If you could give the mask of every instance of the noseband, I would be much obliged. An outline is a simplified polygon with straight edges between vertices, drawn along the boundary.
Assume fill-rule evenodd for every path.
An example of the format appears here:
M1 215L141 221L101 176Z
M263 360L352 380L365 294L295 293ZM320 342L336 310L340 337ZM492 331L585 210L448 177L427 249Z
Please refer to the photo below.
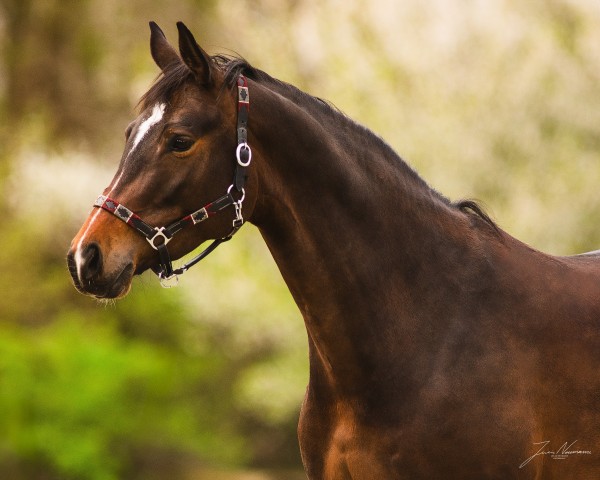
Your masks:
M245 196L246 169L251 163L252 153L247 141L247 129L249 109L249 93L247 79L241 74L237 80L238 92L238 100L236 165L233 182L228 189L226 194L196 211L167 226L155 227L148 224L132 211L115 200L101 194L93 205L114 215L141 234L159 254L160 262L159 266L153 270L158 276L163 287L168 288L177 285L179 276L206 257L221 244L231 239L244 223L242 212L242 206ZM191 260L177 269L173 269L167 245L172 239L174 235L186 227L198 224L231 205L235 207L235 217L232 223L232 230L224 237L216 239L205 249ZM233 193L234 188L242 197L236 200Z

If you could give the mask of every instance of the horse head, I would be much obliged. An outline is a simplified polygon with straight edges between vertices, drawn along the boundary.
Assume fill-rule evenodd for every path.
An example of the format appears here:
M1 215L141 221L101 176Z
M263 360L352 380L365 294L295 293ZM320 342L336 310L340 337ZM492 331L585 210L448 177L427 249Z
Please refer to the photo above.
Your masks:
M239 98L234 92L236 78L228 79L224 68L198 45L191 33L183 23L178 23L179 37L179 54L168 42L158 26L151 22L151 53L162 74L140 102L140 114L127 128L125 146L118 169L112 181L96 202L94 208L73 240L67 258L75 286L82 292L100 298L119 298L128 293L134 275L152 268L164 281L175 276L169 260L182 257L208 239L227 240L242 225L242 201L244 201L244 215L251 216L254 193L246 193L247 169L252 155L246 142L247 98L248 92L245 77L238 87ZM203 225L184 229L201 221ZM236 120L239 139L236 145Z

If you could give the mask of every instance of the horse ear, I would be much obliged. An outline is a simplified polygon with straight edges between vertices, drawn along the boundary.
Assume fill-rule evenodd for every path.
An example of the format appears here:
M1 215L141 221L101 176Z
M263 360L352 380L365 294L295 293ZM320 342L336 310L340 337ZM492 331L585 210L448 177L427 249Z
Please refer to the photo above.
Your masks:
M173 47L168 42L163 32L155 22L150 22L151 38L150 43L152 56L157 65L164 71L170 66L175 64L181 62L181 59Z
M194 74L197 80L202 84L206 86L210 86L213 80L212 75L212 71L213 65L212 60L208 54L198 45L194 37L187 27L182 22L178 22L177 25L179 33L179 47L181 58Z

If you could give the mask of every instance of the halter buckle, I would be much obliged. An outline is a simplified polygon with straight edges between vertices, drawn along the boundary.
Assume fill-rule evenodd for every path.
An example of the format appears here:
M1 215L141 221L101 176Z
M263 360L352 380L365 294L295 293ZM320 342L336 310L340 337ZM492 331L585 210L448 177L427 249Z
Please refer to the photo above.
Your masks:
M160 245L165 245L169 243L171 239L164 234L165 227L155 227L156 234L150 238L146 236L146 239L153 249L158 250ZM157 244L154 241L158 239L162 239L162 242Z

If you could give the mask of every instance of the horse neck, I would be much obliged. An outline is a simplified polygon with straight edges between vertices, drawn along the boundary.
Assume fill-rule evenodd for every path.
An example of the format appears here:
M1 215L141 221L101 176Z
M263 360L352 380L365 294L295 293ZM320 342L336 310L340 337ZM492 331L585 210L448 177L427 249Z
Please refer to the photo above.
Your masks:
M419 300L428 289L437 291L436 296L450 295L459 279L456 273L456 262L469 263L466 239L469 220L434 192L378 137L313 99L303 99L311 105L301 108L302 98L292 99L259 85L252 86L251 144L257 154L255 165L259 193L251 220L260 230L305 320L311 346L311 363L319 361L332 377L348 379L348 384L356 384L376 364L383 367L402 364L399 354L409 354L412 347L402 344L422 328L414 318L426 318ZM396 342L393 350L381 348L392 340Z

